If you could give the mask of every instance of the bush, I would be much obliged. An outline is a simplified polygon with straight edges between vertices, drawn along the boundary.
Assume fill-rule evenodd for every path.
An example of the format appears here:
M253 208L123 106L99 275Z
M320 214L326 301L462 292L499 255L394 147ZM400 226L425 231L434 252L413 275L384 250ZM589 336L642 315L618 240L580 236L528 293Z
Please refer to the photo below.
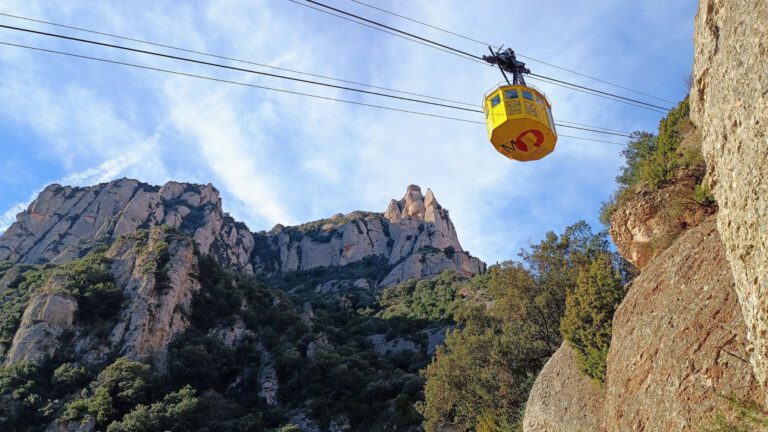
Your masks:
M653 189L657 189L670 181L677 170L685 167L685 154L677 150L684 134L684 130L690 122L689 117L690 108L687 97L668 113L667 117L661 120L657 136L644 132L637 132L632 135L629 145L623 152L626 159L626 166L617 180L621 185L630 186L639 183L646 185Z
M72 388L75 388L80 386L88 381L89 375L85 368L81 367L78 367L71 363L65 363L54 370L52 379L53 383Z
M106 426L113 420L120 418L138 404L146 400L150 387L150 367L142 363L131 361L124 357L121 357L104 369L91 385L91 397L76 399L68 404L63 415L64 420L79 420L88 415L94 418L100 427Z
M695 187L693 197L694 201L702 205L711 205L715 203L714 197L707 186L703 184L697 184Z
M605 378L606 361L611 339L613 315L625 294L620 273L608 253L600 256L580 272L575 289L568 293L566 301L566 311L560 323L560 329L564 337L575 350L579 367L585 374L596 381L603 382Z
M431 280L418 280L412 279L381 291L378 301L379 305L385 308L379 315L384 318L403 317L415 319L435 321L450 321L455 310L460 302L457 291L466 278L462 277L454 270L446 270Z
M64 289L76 297L78 305L75 319L82 324L93 324L99 321L114 319L119 311L123 296L122 292L115 282L110 270L111 260L106 258L104 249L93 251L84 257L66 264L54 270L54 276L62 277Z

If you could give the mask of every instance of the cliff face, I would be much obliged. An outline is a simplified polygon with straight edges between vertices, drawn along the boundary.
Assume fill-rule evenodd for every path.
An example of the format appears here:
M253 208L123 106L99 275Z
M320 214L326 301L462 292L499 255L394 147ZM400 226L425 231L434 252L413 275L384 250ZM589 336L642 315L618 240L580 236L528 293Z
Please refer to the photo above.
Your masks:
M607 363L605 426L607 431L658 431L663 430L698 431L710 426L715 414L729 412L728 402L723 396L740 399L759 399L759 393L746 358L746 330L733 289L734 283L714 221L710 218L699 226L684 233L671 246L648 264L630 286L626 297L614 314L613 333Z
M219 193L212 185L195 185L170 182L161 187L150 186L135 180L123 179L91 187L79 188L54 184L46 188L17 219L0 238L0 260L32 264L49 262L59 264L80 256L100 241L131 233L140 228L168 225L194 238L202 253L214 253L221 263L234 270L251 272L250 255L254 242L253 236L243 224L237 223L222 211Z
M640 269L644 268L652 259L664 251L683 232L697 225L708 216L717 211L715 206L701 206L691 199L695 187L696 177L695 173L685 171L680 173L672 183L656 191L644 190L638 187L630 193L625 194L622 202L611 215L610 235L622 256Z
M25 361L37 363L55 356L60 349L70 349L80 358L91 363L107 360L107 356L116 354L133 359L152 359L162 368L169 342L188 327L192 296L201 288L195 276L199 273L194 242L187 237L168 235L163 228L154 228L149 232L120 238L104 254L110 265L108 271L109 277L119 290L122 298L118 313L102 322L110 330L108 334L97 335L94 331L94 321L87 316L76 319L79 306L75 291L70 286L74 277L65 271L55 270L47 274L42 288L32 294L4 361L7 365Z
M729 418L735 413L726 398L766 405L765 390L768 379L768 263L768 135L766 131L768 120L768 3L749 1L702 0L696 17L694 83L690 98L692 119L697 128L707 168L705 183L713 190L718 206L717 214L674 203L681 197L690 197L693 187L683 175L661 190L653 192L634 191L611 216L611 234L622 255L642 269L614 316L602 408L583 407L603 420L601 424L561 415L586 391L578 382L559 386L557 392L542 392L576 367L560 349L537 378L526 409L526 431L648 431L667 430L694 431L711 429L715 413Z
M641 273L629 286L627 295L614 315L612 339L607 361L606 384L601 388L588 380L578 369L568 346L561 347L537 377L526 407L525 431L659 431L663 430L698 431L711 426L715 413L727 414L732 410L725 397L760 401L762 397L747 359L746 330L734 290L734 282L714 221L711 217L671 242L671 246L649 261Z
M218 191L211 185L203 186L170 182L161 187L153 187L134 180L124 179L86 188L76 188L53 185L46 188L30 206L0 238L0 261L7 260L22 263L62 263L77 257L104 239L113 239L141 228L168 225L194 238L201 252L213 255L219 263L234 271L280 273L344 265L372 258L384 260L391 266L391 271L380 282L380 286L389 286L411 278L423 278L433 276L450 267L469 277L485 271L485 264L463 251L447 210L438 204L431 190L424 196L418 186L410 185L402 201L392 200L385 214L356 212L294 227L277 226L268 233L251 233L245 225L236 221L223 211Z
M713 191L720 207L717 219L718 227L735 280L739 300L745 319L755 373L764 387L768 384L768 229L768 119L768 4L763 1L735 0L702 0L695 20L695 36L694 88L691 95L692 118L703 132L703 151L711 175Z

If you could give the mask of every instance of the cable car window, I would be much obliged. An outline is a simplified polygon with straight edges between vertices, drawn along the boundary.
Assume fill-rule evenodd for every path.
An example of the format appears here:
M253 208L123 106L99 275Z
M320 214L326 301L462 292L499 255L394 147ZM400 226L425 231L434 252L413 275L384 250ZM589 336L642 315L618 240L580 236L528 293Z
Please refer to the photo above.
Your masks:
M528 100L533 101L533 96L531 92L527 91L523 90L525 91L522 91L523 98L527 99Z
M542 102L541 98L537 95L536 96L536 102L540 104L542 103Z
M517 99L519 96L517 90L513 89L511 90L504 90L504 98L507 99Z
M491 100L491 107L495 107L496 106L501 102L501 98L499 94L496 94Z

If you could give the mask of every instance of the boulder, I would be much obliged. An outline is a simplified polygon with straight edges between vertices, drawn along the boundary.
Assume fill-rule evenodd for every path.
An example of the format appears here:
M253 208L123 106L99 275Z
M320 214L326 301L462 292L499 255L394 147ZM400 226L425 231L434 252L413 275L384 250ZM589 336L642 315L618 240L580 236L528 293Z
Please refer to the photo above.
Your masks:
M75 313L77 309L77 300L62 289L62 280L54 275L46 283L40 292L33 294L23 314L21 322L14 336L12 343L5 360L6 365L21 362L27 362L40 363L53 356L60 344L59 338L64 332L72 330Z
M602 432L603 409L605 402L605 393L601 385L591 380L577 368L574 350L565 341L549 360L537 377L526 404L523 426L524 432Z

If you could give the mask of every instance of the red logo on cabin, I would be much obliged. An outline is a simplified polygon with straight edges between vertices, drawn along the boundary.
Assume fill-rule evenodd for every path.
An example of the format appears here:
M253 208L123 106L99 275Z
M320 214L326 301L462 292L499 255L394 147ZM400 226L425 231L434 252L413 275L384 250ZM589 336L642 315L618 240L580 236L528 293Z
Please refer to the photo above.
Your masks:
M535 129L531 129L523 132L514 140L515 147L520 150L527 152L529 145L536 147L540 147L544 140L544 134L540 131Z

